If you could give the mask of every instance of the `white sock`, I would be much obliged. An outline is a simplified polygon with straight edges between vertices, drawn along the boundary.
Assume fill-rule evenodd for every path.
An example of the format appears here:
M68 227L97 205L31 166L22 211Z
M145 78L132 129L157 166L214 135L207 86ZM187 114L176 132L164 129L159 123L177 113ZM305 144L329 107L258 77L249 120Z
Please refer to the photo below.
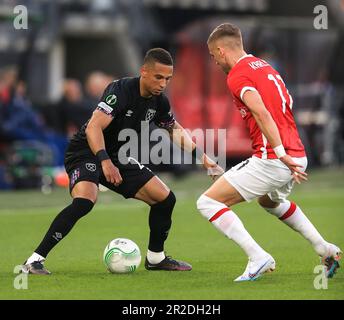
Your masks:
M148 250L147 251L147 258L149 262L153 264L157 264L161 262L161 261L165 259L165 255L163 251L161 252L155 252Z
M298 232L306 239L311 243L314 249L318 255L323 256L327 254L328 244L322 237L310 221L296 204L287 200L275 208L263 208L268 212L276 216L287 225L294 230Z
M44 257L40 255L35 252L28 258L26 263L29 264L34 262L35 261L42 261L40 262L44 263L45 259Z
M213 224L216 228L230 239L237 243L244 251L249 258L253 261L258 260L267 255L267 252L262 249L255 241L247 231L238 216L229 208L224 204L204 195L202 195L197 202L197 208L206 219Z

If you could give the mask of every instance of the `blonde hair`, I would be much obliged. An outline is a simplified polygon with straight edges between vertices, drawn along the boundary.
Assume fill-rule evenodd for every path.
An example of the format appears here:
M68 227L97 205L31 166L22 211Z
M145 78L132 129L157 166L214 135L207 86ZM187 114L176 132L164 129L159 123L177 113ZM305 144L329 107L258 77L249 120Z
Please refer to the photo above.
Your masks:
M224 38L231 38L230 40L231 45L235 45L239 47L242 47L242 38L240 29L235 25L230 23L223 23L215 28L209 36L207 42L207 44L218 40Z

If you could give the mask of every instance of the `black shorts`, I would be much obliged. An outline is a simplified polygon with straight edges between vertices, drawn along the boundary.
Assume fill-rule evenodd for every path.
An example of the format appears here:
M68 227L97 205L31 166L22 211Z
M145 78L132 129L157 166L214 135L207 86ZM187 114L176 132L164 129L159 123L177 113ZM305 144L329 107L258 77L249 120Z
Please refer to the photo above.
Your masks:
M69 177L69 189L71 193L73 188L79 181L87 181L94 182L98 187L99 183L113 191L120 194L126 198L133 198L142 186L146 184L155 174L148 168L140 163L134 158L130 157L127 164L122 164L116 159L111 159L115 166L119 169L123 182L118 186L107 182L98 159L92 155L86 157L70 159L65 164L66 171Z

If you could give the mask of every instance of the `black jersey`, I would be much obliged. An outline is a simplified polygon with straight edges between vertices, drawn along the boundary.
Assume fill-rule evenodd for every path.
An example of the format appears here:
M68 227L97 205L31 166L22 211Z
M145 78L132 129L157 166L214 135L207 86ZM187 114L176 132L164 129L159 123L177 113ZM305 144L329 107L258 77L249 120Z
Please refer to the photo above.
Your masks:
M167 129L171 128L174 124L175 120L173 115L170 109L170 105L167 97L163 94L157 96L153 96L149 98L145 98L140 95L139 77L133 78L123 78L110 83L105 90L101 99L96 109L110 115L113 119L109 126L103 130L106 150L110 157L115 157L119 149L126 141L118 141L119 132L124 129L132 129L140 134L142 121L153 122L159 127ZM82 127L72 138L66 152L66 162L70 158L86 155L92 153L87 140L85 131L87 127L88 121Z

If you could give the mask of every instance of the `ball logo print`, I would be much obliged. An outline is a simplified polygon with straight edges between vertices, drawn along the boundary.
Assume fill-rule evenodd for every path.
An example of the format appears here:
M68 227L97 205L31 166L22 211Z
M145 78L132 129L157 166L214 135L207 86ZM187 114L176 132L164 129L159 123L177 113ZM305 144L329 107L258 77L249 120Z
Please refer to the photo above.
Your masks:
M131 240L124 238L117 238L109 242L104 251L103 256L103 260L109 272L114 273L131 273L135 271L139 266L141 262L141 255L140 250L136 243Z
M117 100L117 96L113 94L112 95L108 95L106 98L106 100L105 100L108 105L113 105L115 104Z

